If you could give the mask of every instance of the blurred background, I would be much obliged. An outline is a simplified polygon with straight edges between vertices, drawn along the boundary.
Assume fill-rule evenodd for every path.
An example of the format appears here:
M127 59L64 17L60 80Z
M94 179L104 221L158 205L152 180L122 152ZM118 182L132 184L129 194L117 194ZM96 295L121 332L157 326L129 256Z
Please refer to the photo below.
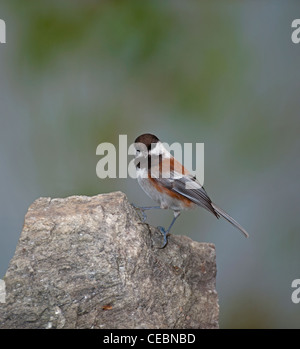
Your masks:
M96 164L101 158L95 154L98 143L109 142L118 145L119 134L127 134L129 144L139 135L146 132L155 133L164 143L205 142L205 187L210 197L244 226L251 235L247 240L226 221L216 219L204 210L183 213L172 230L173 234L187 235L195 240L215 243L217 256L217 290L219 295L221 328L300 328L300 304L291 303L292 281L300 277L300 201L299 197L300 103L300 46L291 42L291 22L300 16L299 1L212 1L208 2L171 0L131 1L31 1L1 0L0 17L6 21L6 43L0 46L0 279L4 276L15 249L28 206L39 196L62 197L73 195L91 195L120 190L125 192L131 202L144 206L152 204L133 179L99 179L96 175ZM148 213L150 224L168 226L172 218L172 211Z

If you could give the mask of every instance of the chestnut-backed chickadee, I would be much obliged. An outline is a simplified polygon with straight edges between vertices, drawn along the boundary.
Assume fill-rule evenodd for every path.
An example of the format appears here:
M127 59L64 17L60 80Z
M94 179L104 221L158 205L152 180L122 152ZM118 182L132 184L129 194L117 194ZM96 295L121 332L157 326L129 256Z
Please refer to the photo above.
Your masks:
M170 225L167 230L160 226L158 228L164 236L164 244L162 248L166 246L167 242L167 237L173 224L180 214L182 210L193 208L199 206L204 208L213 214L217 219L221 216L242 232L247 237L249 236L245 229L229 215L213 203L197 179L188 172L184 166L175 159L156 136L151 134L143 134L136 138L134 146L136 150L135 162L138 182L147 195L159 204L159 206L145 207L136 207L142 211L145 220L146 218L144 211L153 208L170 209L174 211L174 217Z

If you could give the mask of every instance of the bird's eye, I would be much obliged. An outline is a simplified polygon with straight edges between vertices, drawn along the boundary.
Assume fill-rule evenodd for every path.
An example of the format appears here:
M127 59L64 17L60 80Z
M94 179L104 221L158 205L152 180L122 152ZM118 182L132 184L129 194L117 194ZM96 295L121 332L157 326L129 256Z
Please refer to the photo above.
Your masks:
M137 154L141 152L140 151L139 149L136 149L136 152Z

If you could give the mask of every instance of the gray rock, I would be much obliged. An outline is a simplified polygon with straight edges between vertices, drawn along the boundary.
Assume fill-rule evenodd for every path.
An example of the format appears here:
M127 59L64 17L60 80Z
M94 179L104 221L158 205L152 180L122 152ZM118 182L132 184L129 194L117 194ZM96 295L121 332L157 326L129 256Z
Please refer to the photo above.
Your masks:
M31 205L26 215L23 229L15 253L4 278L6 285L6 303L0 303L0 328L183 328L218 328L218 299L215 287L216 268L215 255L215 248L213 244L196 242L185 236L170 236L168 245L163 249L156 248L163 243L162 235L154 228L142 222L136 210L131 206L123 193L117 192L92 197L74 196L63 199L39 198Z

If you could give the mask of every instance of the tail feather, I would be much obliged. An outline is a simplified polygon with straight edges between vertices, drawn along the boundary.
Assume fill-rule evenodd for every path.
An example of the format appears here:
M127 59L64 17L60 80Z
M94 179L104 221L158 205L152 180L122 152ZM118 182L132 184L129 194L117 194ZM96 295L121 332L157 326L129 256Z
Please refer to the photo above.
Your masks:
M249 235L245 229L236 221L228 214L224 211L218 207L213 203L211 203L212 206L217 213L225 219L239 230L240 230L248 239Z

